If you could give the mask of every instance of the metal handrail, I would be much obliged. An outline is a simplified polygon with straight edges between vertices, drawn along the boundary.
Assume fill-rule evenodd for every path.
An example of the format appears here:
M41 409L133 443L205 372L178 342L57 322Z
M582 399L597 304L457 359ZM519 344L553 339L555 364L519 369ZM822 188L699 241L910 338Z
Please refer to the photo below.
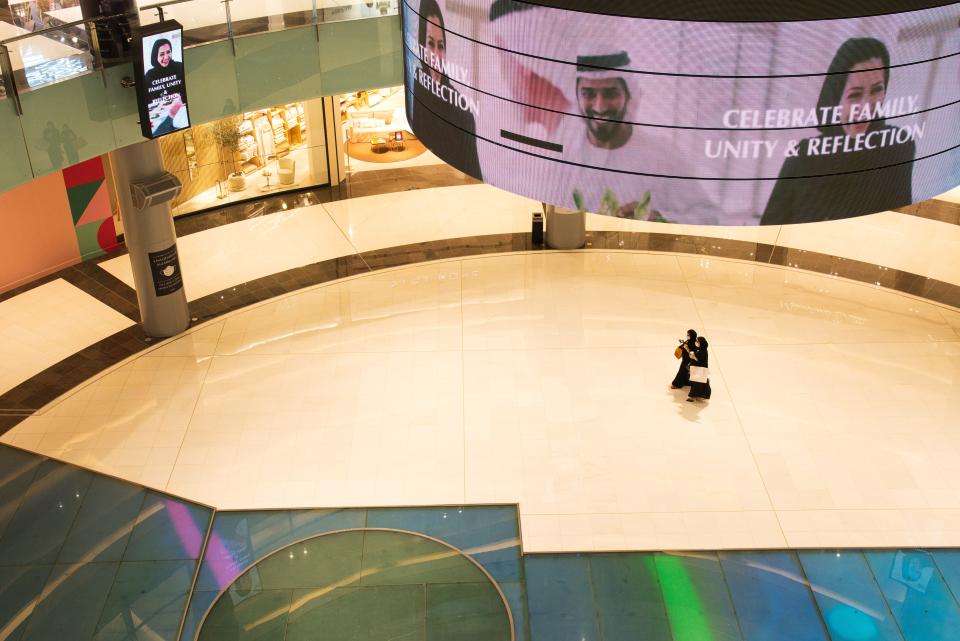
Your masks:
M153 9L162 8L166 6L196 1L194 0L167 0L167 1L139 7L139 10L142 11Z
M29 32L8 38L0 41L0 45L4 45L36 36L40 36L49 33L59 32L66 28L84 25L90 23L105 22L112 19L131 15L133 14L112 14L108 16L101 16L74 21L57 25L39 30ZM187 2L195 0L175 0L179 2Z

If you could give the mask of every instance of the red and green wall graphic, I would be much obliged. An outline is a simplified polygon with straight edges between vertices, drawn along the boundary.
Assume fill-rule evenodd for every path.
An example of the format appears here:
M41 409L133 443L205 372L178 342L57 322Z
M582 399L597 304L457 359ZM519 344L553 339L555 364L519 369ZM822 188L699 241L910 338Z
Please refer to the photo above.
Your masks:
M81 260L86 260L103 254L115 248L118 244L103 163L100 157L96 157L62 170L68 200L77 238Z

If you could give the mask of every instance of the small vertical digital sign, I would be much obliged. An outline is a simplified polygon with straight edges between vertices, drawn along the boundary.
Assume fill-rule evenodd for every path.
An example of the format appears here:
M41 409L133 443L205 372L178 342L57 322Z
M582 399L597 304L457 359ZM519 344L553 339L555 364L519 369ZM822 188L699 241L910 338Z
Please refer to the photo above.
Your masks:
M136 42L134 58L138 104L142 134L147 138L153 138L190 128L183 57L182 27L177 21L169 20L143 27Z

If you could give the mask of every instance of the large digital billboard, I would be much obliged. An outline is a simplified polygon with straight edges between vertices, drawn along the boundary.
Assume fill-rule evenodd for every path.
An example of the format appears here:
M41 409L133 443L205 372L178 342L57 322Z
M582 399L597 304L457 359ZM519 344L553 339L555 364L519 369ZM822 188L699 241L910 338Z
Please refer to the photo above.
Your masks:
M135 42L134 64L137 76L136 81L141 130L145 137L154 138L190 127L183 59L182 27L178 22L171 20L145 26Z
M781 224L837 219L898 207L942 193L960 183L960 4L871 16L773 22L715 22L646 18L589 13L602 3L553 0L538 4L508 0L404 0L403 17L408 117L417 136L444 161L495 186L556 205L627 218L697 224L732 225Z

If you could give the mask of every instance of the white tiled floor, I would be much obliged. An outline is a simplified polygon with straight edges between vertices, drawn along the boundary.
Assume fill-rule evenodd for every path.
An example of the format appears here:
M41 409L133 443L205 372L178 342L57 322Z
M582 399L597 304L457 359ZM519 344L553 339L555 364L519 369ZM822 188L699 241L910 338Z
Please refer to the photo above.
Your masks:
M180 237L179 252L189 301L261 277L311 263L356 253L437 240L529 231L531 213L539 210L541 204L483 184L416 190L344 200L256 218ZM757 227L709 227L642 222L595 215L586 217L589 230L629 231L696 235L773 244L841 256L960 284L960 261L948 260L960 245L960 227L893 212L883 212L869 216L815 224ZM121 256L100 264L106 270L132 287L133 280L128 257Z
M866 285L774 267L690 256L599 252L512 254L426 264L363 276L295 293L223 318L121 366L8 433L2 440L226 508L392 505L519 502L527 551L782 547L793 546L955 545L960 535L960 364L960 313ZM671 354L676 338L692 325L711 339L713 400L696 406L668 387L677 365ZM375 234L356 241L375 246Z
M320 205L316 205L247 220L214 228L178 239L178 248L188 300L193 300L263 276L324 260L354 253L353 248ZM134 284L129 257L124 255L99 264L103 268L133 288Z
M84 348L132 325L133 321L63 280L57 279L0 303L0 394Z
M515 233L529 231L532 212L541 210L540 203L485 185L467 185L400 192L332 202L323 205L332 218L359 252L428 241L488 234Z
M949 191L937 197L937 199L942 200L949 202L956 203L960 203L960 185L952 190Z

